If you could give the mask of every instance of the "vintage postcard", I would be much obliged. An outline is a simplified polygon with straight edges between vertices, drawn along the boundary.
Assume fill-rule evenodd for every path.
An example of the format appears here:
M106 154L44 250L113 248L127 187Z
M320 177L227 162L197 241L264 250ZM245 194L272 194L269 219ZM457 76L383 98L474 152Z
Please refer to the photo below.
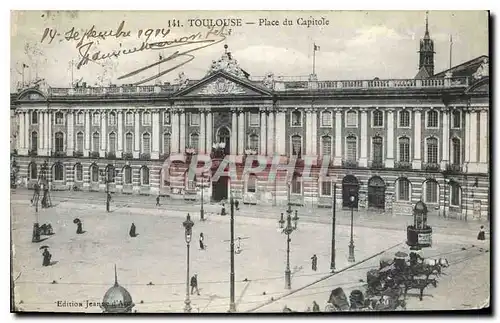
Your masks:
M490 308L491 249L490 238L490 124L489 11L11 11L10 157L11 199L11 312L121 313L249 313L476 310L487 313Z

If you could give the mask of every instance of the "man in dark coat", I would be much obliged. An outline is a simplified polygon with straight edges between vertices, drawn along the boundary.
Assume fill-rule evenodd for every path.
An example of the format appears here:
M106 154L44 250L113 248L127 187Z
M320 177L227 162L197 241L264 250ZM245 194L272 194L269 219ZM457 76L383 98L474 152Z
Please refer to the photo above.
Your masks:
M222 204L221 215L224 216L226 215L226 211L225 206L226 205Z
M485 226L481 225L480 230L477 237L478 240L485 240L485 232L484 227Z
M42 252L43 258L43 266L49 266L50 264L51 259L51 255L49 251L47 250L49 249L45 249L43 253Z
M82 234L84 233L83 230L83 225L81 221L78 221L77 224L77 229L76 233L78 234Z
M316 301L313 301L313 306L312 311L315 312L320 312L320 308Z
M190 282L191 290L191 296L194 292L195 289L198 295L200 295L198 288L197 278L197 274L194 274L194 277L193 275Z
M203 233L200 233L199 243L200 247L201 250L205 250L204 240L204 236Z
M136 227L134 223L132 223L129 233L130 237L135 237L137 236L136 231Z
M107 193L106 207L106 211L109 212L110 212L110 207L111 197L110 193Z
M159 194L156 198L156 206L160 206L160 197Z
M317 271L317 257L315 253L311 258L312 262L312 269L313 271Z
M239 201L237 199L234 201L235 209L238 210L239 210Z

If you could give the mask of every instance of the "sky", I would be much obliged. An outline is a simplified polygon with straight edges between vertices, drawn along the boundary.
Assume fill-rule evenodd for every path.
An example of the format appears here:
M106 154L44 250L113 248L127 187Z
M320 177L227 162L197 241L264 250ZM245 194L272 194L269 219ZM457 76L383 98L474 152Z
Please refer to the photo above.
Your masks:
M271 72L281 76L306 76L311 73L313 62L313 43L320 47L315 56L316 73L320 80L337 80L407 78L413 78L418 70L418 55L419 41L425 34L425 11L204 11L12 11L11 16L11 91L15 91L17 85L22 79L23 63L30 67L24 69L24 81L39 77L45 79L50 87L69 87L72 81L82 80L91 85L126 84L144 80L144 74L122 79L118 78L135 70L158 61L159 54L166 58L177 50L183 51L195 47L188 45L160 50L148 50L89 63L77 69L75 65L83 58L79 53L78 40L65 40L64 35L73 28L82 35L94 25L94 31L116 31L120 23L124 21L123 31L130 31L130 36L119 38L114 37L86 39L81 44L94 40L91 51L107 52L138 47L146 40L145 33L148 29L167 31L169 21L178 20L184 27L171 27L168 36L150 36L148 43L177 39L201 32L204 36L209 30L205 27L190 27L188 19L213 19L226 18L241 19L242 25L224 29L225 39L218 35L208 37L220 42L194 52L192 61L161 77L161 82L173 82L181 71L190 79L200 79L205 76L213 60L219 59L223 53L225 44L243 69L253 77L262 76ZM429 11L429 33L434 42L436 73L448 68L450 63L450 35L453 41L452 64L456 65L488 53L488 13L484 11ZM297 26L297 18L311 19L324 20L330 24L319 26ZM49 44L49 36L42 40L46 28L56 30L59 35ZM159 65L163 70L174 66L184 59L178 59ZM259 26L260 19L279 22L280 26ZM157 66L145 73L150 76L158 72ZM282 26L285 19L292 20L293 26ZM143 85L155 83L151 81Z

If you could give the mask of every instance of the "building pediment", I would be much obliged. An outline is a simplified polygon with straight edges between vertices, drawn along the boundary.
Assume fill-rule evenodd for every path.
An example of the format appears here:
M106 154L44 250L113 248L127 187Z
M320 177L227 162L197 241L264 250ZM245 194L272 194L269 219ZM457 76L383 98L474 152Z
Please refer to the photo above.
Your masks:
M206 77L198 82L177 92L173 97L175 98L190 97L209 97L232 96L272 96L270 91L252 83L247 79L243 79L223 71L219 71Z
M46 100L46 97L44 93L37 89L31 88L23 91L17 96L17 100L20 101L33 101L37 102Z

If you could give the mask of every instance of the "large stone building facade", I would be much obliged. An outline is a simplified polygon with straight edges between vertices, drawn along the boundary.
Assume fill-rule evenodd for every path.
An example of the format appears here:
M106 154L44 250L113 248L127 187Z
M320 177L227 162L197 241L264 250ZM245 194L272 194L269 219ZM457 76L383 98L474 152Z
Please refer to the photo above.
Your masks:
M55 88L26 88L11 95L11 108L14 113L15 158L19 166L19 184L31 188L39 179L41 165L46 162L48 166L47 179L51 190L81 190L160 195L181 199L200 199L200 186L204 186L205 199L224 200L231 195L247 203L280 205L287 202L314 207L331 207L334 188L338 207L349 207L350 196L355 195L355 208L409 215L413 204L419 200L426 202L432 214L463 219L489 219L489 133L490 115L488 57L482 56L438 74L433 74L433 57L429 58L432 40L425 38L421 41L420 69L415 79L318 81L314 74L304 81L270 75L254 81L227 52L211 66L205 78L197 81L187 80L183 74L174 85ZM215 161L210 171L190 178L187 174L187 163L173 162L168 169L169 177L163 170L164 161L172 155L189 157L193 154L210 154ZM223 177L214 182L212 178L223 155L231 155L236 165L236 178ZM249 174L244 167L246 156L256 154L267 157L267 167L256 174ZM294 166L280 168L274 180L267 177L276 159L287 166L291 159L298 159ZM324 156L329 156L327 181L319 175ZM313 160L310 178L301 178L305 160ZM282 179L292 173L290 182Z

